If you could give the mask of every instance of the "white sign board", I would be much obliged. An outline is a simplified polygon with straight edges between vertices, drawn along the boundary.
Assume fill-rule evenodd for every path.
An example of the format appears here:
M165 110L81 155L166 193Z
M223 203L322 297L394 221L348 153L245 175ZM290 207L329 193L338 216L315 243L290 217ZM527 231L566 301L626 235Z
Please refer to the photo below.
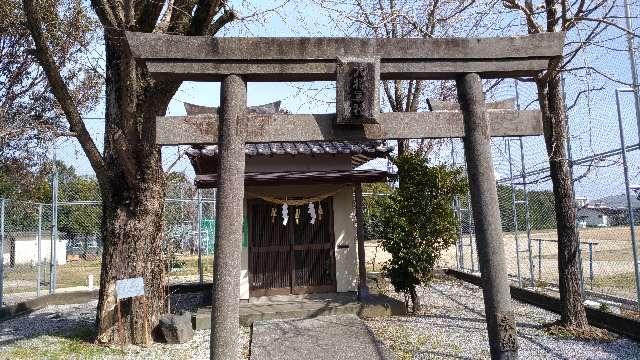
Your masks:
M144 284L142 276L137 278L133 278L120 280L116 280L116 295L118 300L144 295Z

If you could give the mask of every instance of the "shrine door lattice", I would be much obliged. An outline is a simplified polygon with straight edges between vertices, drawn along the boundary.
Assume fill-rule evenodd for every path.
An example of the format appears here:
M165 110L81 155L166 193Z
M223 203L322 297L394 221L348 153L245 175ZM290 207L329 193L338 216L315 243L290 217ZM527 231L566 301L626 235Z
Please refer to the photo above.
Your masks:
M312 225L307 205L288 207L289 218L287 224L283 225L282 206L273 204L260 200L249 200L249 264L250 296L259 296L331 292L336 292L333 219L332 202L330 198L314 204L316 209L322 208L323 214L318 216Z

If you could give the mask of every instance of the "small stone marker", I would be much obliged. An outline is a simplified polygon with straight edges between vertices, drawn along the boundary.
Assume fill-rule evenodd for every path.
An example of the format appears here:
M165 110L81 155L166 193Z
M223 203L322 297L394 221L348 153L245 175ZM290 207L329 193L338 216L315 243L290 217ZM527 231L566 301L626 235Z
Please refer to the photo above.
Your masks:
M94 276L91 274L89 274L88 277L88 290L92 291L94 288Z
M193 338L194 332L191 321L191 313L187 312L184 312L179 315L173 314L166 314L161 317L159 323L161 330L167 343L172 344L179 344L188 342Z
M342 125L352 125L372 123L377 123L377 117L380 112L378 87L380 76L380 64L379 59L363 58L339 58L337 63L336 74L337 78L336 83L336 123Z

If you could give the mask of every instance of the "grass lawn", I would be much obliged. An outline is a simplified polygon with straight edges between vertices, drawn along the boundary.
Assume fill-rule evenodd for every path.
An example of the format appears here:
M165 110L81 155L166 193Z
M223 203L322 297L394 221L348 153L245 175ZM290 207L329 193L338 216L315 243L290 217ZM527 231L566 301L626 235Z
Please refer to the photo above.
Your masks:
M124 355L124 351L117 348L95 345L91 341L95 334L93 328L86 327L76 329L70 332L42 336L13 345L6 355L10 359L21 360L44 359L54 360L79 359L98 359L106 357L104 356Z
M88 286L88 275L93 275L95 288L99 286L101 267L101 260L96 260L92 261L80 260L57 266L56 270L57 278L57 289L82 286ZM37 267L29 265L18 265L12 268L5 266L4 277L4 289L6 294L15 293L30 292L35 291L37 275ZM186 277L198 275L197 256L186 256L178 255L172 263L172 269L167 275L170 277ZM213 270L213 256L202 256L203 272L206 278L210 278ZM42 279L41 290L48 288L49 280L49 264L43 264L41 268Z
M635 289L635 276L634 272L628 272L628 273L609 275L602 275L594 277L594 288L608 288L631 289Z

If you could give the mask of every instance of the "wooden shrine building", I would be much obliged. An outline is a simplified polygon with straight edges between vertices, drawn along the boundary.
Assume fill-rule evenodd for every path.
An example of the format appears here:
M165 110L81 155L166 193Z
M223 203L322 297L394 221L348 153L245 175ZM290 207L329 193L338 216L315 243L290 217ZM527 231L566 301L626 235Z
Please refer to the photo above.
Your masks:
M360 196L360 183L386 181L387 172L379 170L355 170L355 168L374 158L385 158L392 149L384 140L363 141L324 141L259 143L245 145L245 194L243 204L244 224L240 273L240 300L247 300L251 297L290 294L329 292L354 292L358 290L358 261L355 230L353 224L355 212L353 196ZM196 186L200 188L215 188L218 184L218 145L194 145L186 151L196 173ZM187 115L195 117L216 114L217 109L185 103ZM277 103L247 108L250 113L282 113Z

